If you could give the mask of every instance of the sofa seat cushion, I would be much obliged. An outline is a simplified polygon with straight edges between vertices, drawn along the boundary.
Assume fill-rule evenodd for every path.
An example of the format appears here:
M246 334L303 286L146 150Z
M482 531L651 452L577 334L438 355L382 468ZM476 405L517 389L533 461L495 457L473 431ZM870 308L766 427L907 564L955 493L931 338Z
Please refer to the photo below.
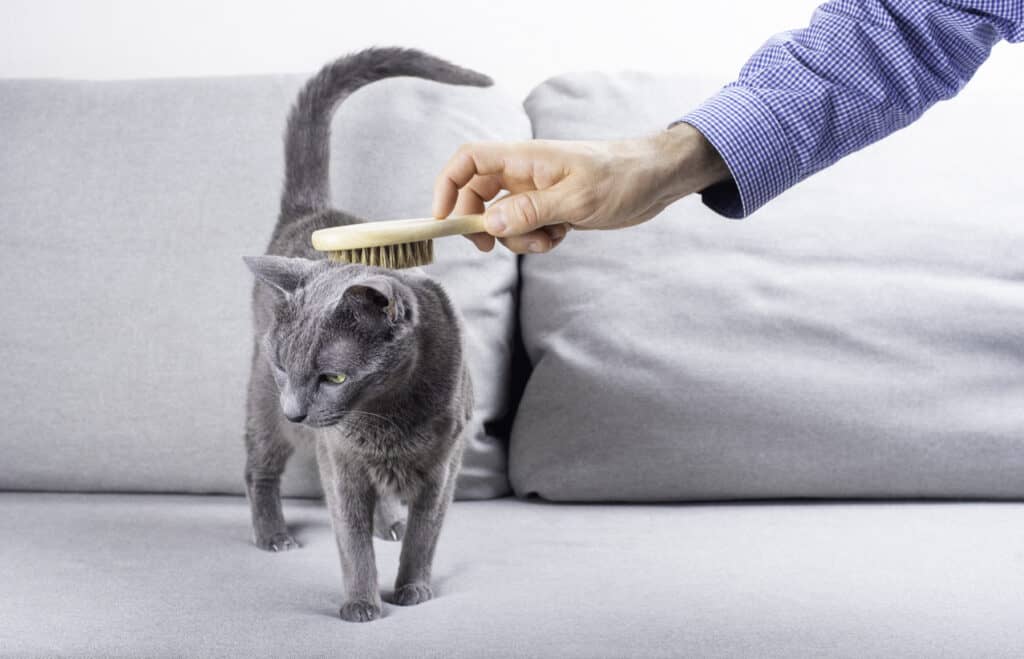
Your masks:
M85 656L285 657L316 656L390 657L969 656L1012 656L1024 646L1024 627L1019 624L1024 588L1024 503L812 503L565 505L507 499L453 504L434 565L435 600L413 608L385 605L384 618L369 624L346 624L336 616L341 600L340 569L325 510L316 501L286 500L285 511L303 548L282 554L263 553L250 544L247 504L243 498L159 495L3 493L0 497L4 536L0 546L0 655L22 657ZM389 592L396 574L399 545L375 541L383 592Z

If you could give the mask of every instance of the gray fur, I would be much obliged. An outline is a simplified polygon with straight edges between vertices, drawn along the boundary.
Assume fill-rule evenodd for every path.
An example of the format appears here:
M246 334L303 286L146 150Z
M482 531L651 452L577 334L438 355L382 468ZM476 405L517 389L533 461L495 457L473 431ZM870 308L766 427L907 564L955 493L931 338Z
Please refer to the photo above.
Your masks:
M286 220L323 211L329 208L329 170L330 124L335 107L360 87L380 79L398 76L413 76L445 83L487 87L493 83L489 77L412 49L388 48L374 48L341 58L326 66L308 82L298 96L289 116L285 139L286 182L281 202L281 217Z
M379 617L382 609L371 535L403 540L393 602L404 606L430 600L430 571L436 542L453 492L464 446L463 433L473 409L472 388L462 349L460 320L442 285L417 271L396 271L327 261L309 246L309 234L317 228L355 223L359 220L328 206L329 119L338 103L360 86L385 77L411 75L457 84L487 85L490 79L414 50L370 49L332 62L306 84L290 114L285 140L286 172L280 215L266 255L244 259L257 278L253 296L255 339L247 406L245 481L251 508L255 544L263 549L281 551L299 547L286 528L280 501L280 477L296 444L313 443L340 556L347 600L339 612L345 620L366 621ZM346 382L332 385L322 375L346 373ZM408 520L404 519L403 503L408 502Z

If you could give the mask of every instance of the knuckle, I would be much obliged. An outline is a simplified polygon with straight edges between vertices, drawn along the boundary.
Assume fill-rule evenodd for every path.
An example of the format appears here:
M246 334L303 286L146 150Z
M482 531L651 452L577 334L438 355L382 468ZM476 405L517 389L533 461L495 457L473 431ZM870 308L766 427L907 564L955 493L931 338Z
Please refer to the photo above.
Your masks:
M498 238L497 240L508 250L516 254L521 254L525 253L525 246L520 241L508 238Z
M563 239L567 233L568 229L566 224L562 223L549 226L542 228L553 245Z
M475 154L492 150L496 145L496 143L484 141L473 141L471 142L464 142L457 148L456 153L462 155L471 157Z
M476 150L476 145L472 143L464 143L458 147L451 162L456 166L463 167L474 162L474 153Z
M548 252L552 246L553 242L546 230L542 228L516 237L515 244L515 251L522 254L533 253L535 254Z
M541 218L533 198L529 195L521 195L513 204L515 216L522 228L529 230L535 229L541 225Z

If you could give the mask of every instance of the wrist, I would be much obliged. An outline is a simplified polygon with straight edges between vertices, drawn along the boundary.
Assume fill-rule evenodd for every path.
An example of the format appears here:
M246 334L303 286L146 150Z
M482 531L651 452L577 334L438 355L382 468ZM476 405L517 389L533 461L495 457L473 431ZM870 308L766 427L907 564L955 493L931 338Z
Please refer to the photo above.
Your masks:
M723 159L706 138L694 127L685 123L679 123L648 138L655 153L660 192L666 203L671 203L685 196L703 190L712 185L730 179L730 173Z

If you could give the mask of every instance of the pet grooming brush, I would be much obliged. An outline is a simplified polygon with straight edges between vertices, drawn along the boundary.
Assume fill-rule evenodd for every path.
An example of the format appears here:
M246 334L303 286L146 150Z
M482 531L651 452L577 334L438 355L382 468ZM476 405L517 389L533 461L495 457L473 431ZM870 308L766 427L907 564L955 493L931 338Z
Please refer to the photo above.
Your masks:
M383 221L320 229L312 233L312 244L314 249L328 253L328 258L337 261L396 269L427 265L433 262L433 239L439 237L484 232L483 215L467 215L440 220L433 218L421 218Z

